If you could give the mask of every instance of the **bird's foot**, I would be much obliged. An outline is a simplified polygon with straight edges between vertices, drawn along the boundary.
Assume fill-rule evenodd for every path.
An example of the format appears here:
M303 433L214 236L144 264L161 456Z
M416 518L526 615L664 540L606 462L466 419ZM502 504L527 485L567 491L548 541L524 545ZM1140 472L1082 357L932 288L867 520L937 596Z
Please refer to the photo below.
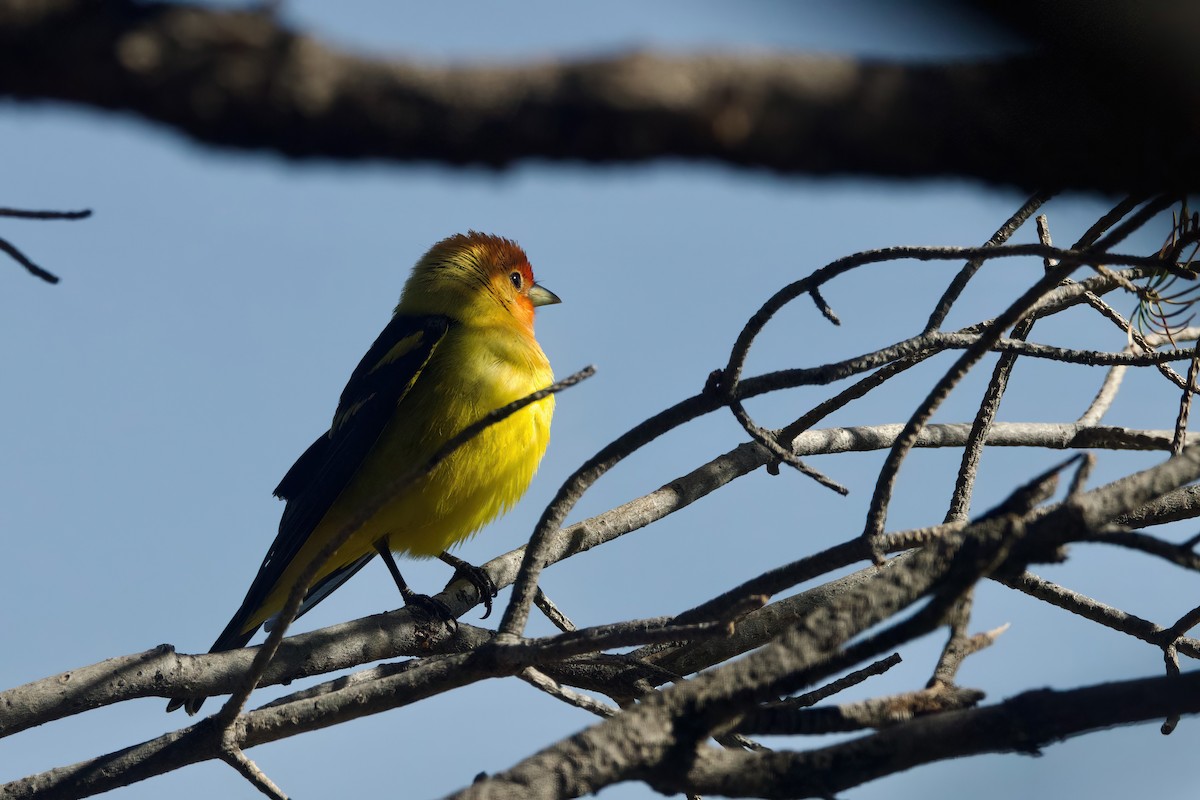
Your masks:
M456 569L446 587L460 579L465 580L473 586L485 607L485 612L480 619L485 619L491 614L493 607L492 599L498 595L498 590L491 576L482 568L469 563L448 553L441 553L438 558Z
M411 611L414 615L428 622L440 621L444 624L448 632L452 634L456 633L458 629L457 620L449 607L443 602L428 595L410 592L404 595L405 608Z

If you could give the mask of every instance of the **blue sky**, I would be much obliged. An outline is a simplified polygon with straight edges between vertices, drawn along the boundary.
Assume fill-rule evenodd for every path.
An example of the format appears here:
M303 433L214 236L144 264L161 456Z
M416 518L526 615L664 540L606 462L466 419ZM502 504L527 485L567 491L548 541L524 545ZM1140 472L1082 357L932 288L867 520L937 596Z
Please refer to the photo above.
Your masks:
M616 168L532 163L503 173L422 165L297 163L264 154L214 151L129 117L48 105L0 105L4 206L95 209L94 218L73 224L0 220L0 233L64 279L51 288L0 262L0 357L9 377L0 404L0 516L9 568L0 588L3 687L167 642L186 652L204 651L235 609L273 535L281 507L270 495L280 475L329 420L346 377L387 319L410 265L434 240L470 228L507 235L526 246L539 280L565 300L538 313L538 336L560 375L594 362L598 375L560 398L550 450L525 502L458 552L476 564L523 543L552 492L585 458L640 420L699 389L727 354L745 319L777 288L843 254L889 244L979 244L1022 202L1023 192L956 181L899 182L789 178L687 162ZM289 20L345 47L382 54L449 61L530 59L642 48L806 51L907 58L977 55L1013 47L950 25L944 14L881 2L725 3L604 3L286 3ZM548 570L544 588L579 625L674 613L775 565L843 540L859 530L882 454L821 458L814 463L854 491L844 500L795 475L754 473L656 526ZM497 771L594 720L515 681L492 681L407 708L251 751L264 770L296 797L395 794L431 798L460 787L479 771ZM1076 794L1104 798L1184 788L1180 769L1199 742L1193 721L1166 739L1148 724L1049 748L1044 758L990 757L928 767L844 793L850 799L944 796L965 779L979 798ZM998 699L1024 689L1158 674L1162 658L1152 649L988 584L979 592L973 630L1014 623L995 648L968 660L960 679ZM955 265L886 263L836 281L825 293L845 324L834 330L805 301L788 308L768 328L750 359L750 371L815 364L882 346L916 332ZM150 738L185 722L147 699L61 721L0 741L0 780L12 779ZM1192 606L1187 576L1141 559L1079 546L1070 565L1041 570L1047 576L1163 624ZM745 439L728 415L713 415L655 443L604 478L571 516L581 519L651 490ZM1071 420L1086 406L1101 376L1086 369L1020 365L1000 416L1009 420ZM890 529L941 521L959 454L916 453L904 467ZM210 762L118 791L120 797L257 797L231 768ZM399 605L384 569L370 566L299 624L308 630ZM1041 272L1040 262L991 264L971 287L951 326L996 315ZM948 361L942 359L834 417L829 424L902 422ZM1160 379L1134 376L1107 421L1145 428L1170 427L1176 401ZM1058 456L992 450L985 455L975 510L983 510ZM941 634L904 649L904 664L850 696L902 691L925 683ZM1124 336L1079 315L1038 326L1038 341L1120 349ZM1047 209L1057 241L1068 242L1109 205L1104 197L1071 196ZM764 423L786 423L828 394L804 389L750 405ZM967 381L936 419L968 420L987 373ZM405 574L420 591L440 589L448 570L434 562L406 565ZM1158 457L1102 455L1098 481ZM604 798L657 797L638 785L603 791Z

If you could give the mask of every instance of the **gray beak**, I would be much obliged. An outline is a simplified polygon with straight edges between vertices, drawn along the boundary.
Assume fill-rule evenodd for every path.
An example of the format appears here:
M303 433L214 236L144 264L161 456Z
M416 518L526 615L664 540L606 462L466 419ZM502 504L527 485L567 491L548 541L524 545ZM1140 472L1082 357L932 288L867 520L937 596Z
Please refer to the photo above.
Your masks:
M528 295L534 307L562 303L561 299L555 294L537 283L535 283L529 288Z

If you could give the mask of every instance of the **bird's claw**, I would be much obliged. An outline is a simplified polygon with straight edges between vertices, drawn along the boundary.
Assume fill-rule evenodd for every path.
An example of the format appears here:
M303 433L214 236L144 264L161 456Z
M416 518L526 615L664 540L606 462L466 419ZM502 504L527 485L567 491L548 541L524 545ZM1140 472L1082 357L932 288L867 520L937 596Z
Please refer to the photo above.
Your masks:
M450 634L457 633L458 623L453 613L447 604L428 595L412 593L405 597L405 608L411 611L414 615L422 617L427 621L442 621Z
M491 576L482 568L465 562L456 565L455 571L447 586L460 579L467 581L474 587L485 607L485 612L480 619L485 619L491 614L493 607L492 599L498 595L498 590Z
M497 596L498 590L493 580L485 570L447 552L442 552L438 558L455 569L454 573L447 584L447 588L459 579L465 580L475 589L479 598L485 605L485 612L481 619L486 619L492 611L492 599Z

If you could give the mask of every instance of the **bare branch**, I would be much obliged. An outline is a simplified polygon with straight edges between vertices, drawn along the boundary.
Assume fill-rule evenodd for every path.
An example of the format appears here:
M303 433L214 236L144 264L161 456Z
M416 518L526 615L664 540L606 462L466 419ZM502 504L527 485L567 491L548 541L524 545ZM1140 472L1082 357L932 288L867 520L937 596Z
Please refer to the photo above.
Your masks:
M879 660L865 668L857 670L818 689L772 704L767 704L764 708L789 708L796 709L809 707L848 688L859 684L870 678L884 673L903 661L897 652L889 656Z
M527 667L520 674L521 679L538 689L567 703L602 717L611 717L616 715L616 709L592 698L564 687L541 671L533 667Z
M935 385L927 397L909 419L890 451L880 472L872 498L863 535L872 543L883 534L887 508L901 464L913 446L917 437L934 412L967 373L1000 337L1002 331L1014 324L1033 308L1043 295L1068 276L1075 269L1074 265L1064 264L1049 271L999 316L993 325L993 333L982 336L979 341L965 352Z
M78 220L88 218L91 214L91 210L71 211L23 210L11 208L0 208L0 217L8 218L34 220ZM36 264L18 248L7 240L0 238L0 250L26 269L31 274L48 283L54 284L59 282L59 278ZM0 17L2 17L2 9L0 9Z
M931 332L941 327L955 302L971 279L984 264L984 259L976 258L968 261L955 277L937 302L926 324L924 332ZM1043 205L1054 196L1052 192L1036 192L994 233L983 246L990 247L1002 245Z
M31 210L10 208L0 208L0 217L36 220L79 220L91 217L92 211L87 209L72 211Z
M234 742L228 742L221 754L221 759L232 767L265 796L278 800L288 800L287 796Z
M53 99L139 114L207 143L225 147L268 149L293 157L415 159L503 167L528 158L629 162L680 156L793 173L976 177L992 183L1107 189L1197 185L1198 174L1186 143L1194 138L1186 120L1167 120L1139 89L1123 93L1067 58L1027 57L985 63L899 64L831 57L631 54L559 64L439 67L349 55L281 24L271 12L214 9L192 4L115 0L99 5L80 0L28 3L9 0L0 6L0 94L27 100Z
M868 728L882 729L922 716L973 707L983 699L984 692L947 685L886 697L829 707L801 708L768 707L748 717L742 724L743 731L757 735L816 735L856 731Z
M729 796L764 796L786 798L828 798L835 793L921 765L951 758L997 752L1038 753L1043 746L1103 728L1161 718L1174 713L1200 713L1200 672L1173 678L1161 677L1105 684L1067 691L1043 689L1022 694L996 705L922 717L846 743L807 752L743 753L707 750L682 773L660 772L653 786L661 792L690 791Z
M1001 583L1112 629L1135 637L1149 643L1162 646L1165 642L1164 635L1167 629L1148 621L1107 605L1043 579L1032 573L1027 572L1017 576L992 576ZM1179 652L1200 659L1200 640L1180 638L1175 642Z

